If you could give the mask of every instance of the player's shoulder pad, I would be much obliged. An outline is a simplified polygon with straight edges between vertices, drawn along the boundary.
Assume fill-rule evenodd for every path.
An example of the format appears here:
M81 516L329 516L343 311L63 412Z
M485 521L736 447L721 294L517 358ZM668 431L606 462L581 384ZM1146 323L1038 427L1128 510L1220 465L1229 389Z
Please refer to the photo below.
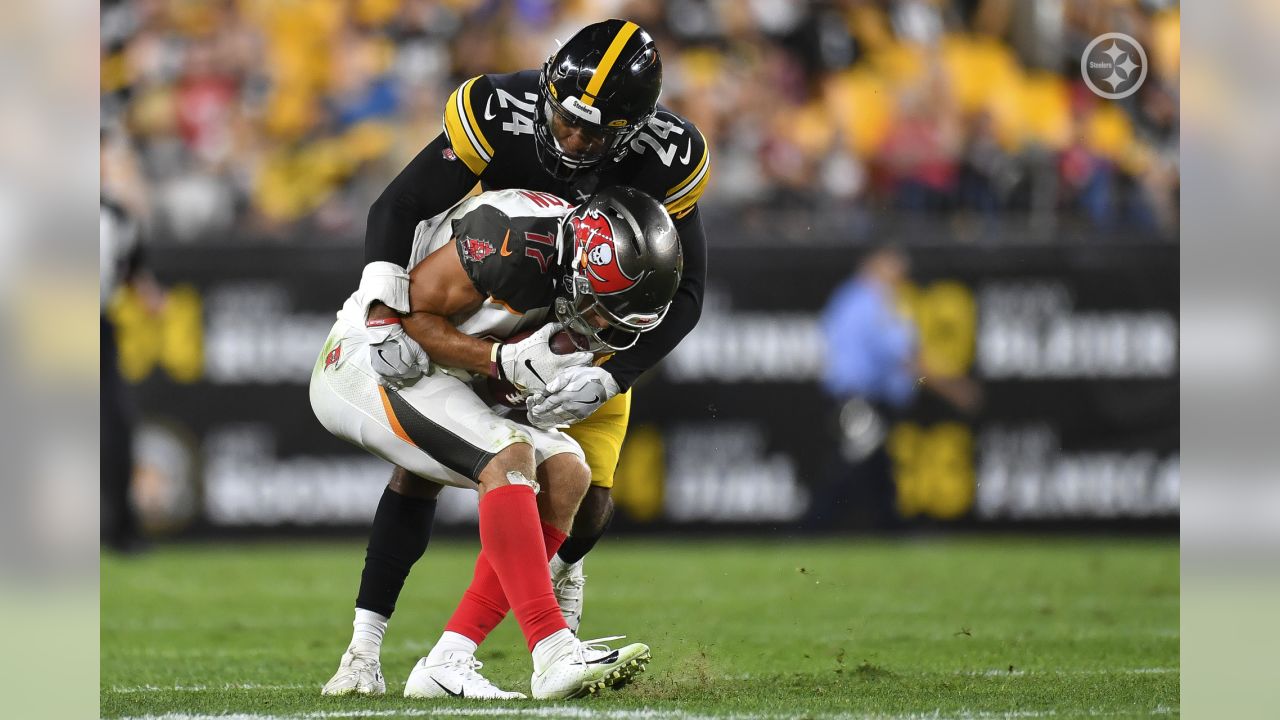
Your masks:
M484 192L468 200L472 208L483 205L492 207L502 211L507 217L561 217L570 211L574 205L555 195L544 192L519 189L503 189Z
M454 152L477 177L488 167L508 136L524 133L532 134L532 118L537 87L536 72L525 71L516 73L480 75L465 81L451 94L445 106L444 128Z
M660 198L671 216L678 219L692 210L707 187L710 178L711 162L709 145L701 132L692 122L659 105L658 112L631 142L631 150L646 156L647 162L654 164L656 172L645 171L645 175L656 178L658 186L647 190Z
M493 94L493 86L491 76L481 75L467 80L453 91L446 102L443 122L446 135L454 152L475 175L480 176L492 160L495 152L493 141L496 135L485 119L483 110L486 98Z

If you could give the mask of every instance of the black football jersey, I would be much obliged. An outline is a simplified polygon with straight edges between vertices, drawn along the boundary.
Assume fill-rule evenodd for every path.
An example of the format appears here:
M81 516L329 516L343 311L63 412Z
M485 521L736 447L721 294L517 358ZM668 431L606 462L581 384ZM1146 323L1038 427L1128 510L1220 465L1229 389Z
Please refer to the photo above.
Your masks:
M445 107L444 128L455 157L479 177L484 190L522 188L548 192L580 205L598 188L619 184L633 186L660 200L675 219L691 211L706 188L710 174L710 158L706 140L693 124L659 104L655 116L631 141L625 154L567 182L556 179L544 170L537 156L534 128L539 71L529 70L515 73L483 75L468 80L453 92Z
M564 200L545 193L523 190L504 190L486 192L469 198L443 213L420 224L413 243L411 266L451 243L472 286L485 298L478 308L450 318L460 332L477 337L504 339L524 330L537 327L549 320L551 308L560 279L560 269L556 262L556 236L561 219L572 209Z
M488 200L451 222L451 230L462 265L477 290L521 313L551 305L558 279L556 260L556 236L561 217L570 207L558 198L530 192L517 193L562 208L560 216L538 216L524 213L507 214L520 209L515 202L504 202L506 193L481 196Z

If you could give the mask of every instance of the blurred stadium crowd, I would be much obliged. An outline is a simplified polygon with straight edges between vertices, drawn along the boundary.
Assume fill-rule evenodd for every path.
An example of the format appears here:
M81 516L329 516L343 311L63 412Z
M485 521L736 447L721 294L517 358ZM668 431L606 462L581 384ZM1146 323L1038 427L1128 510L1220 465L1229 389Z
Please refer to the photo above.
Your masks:
M157 235L184 241L227 233L264 238L345 237L361 232L368 207L392 176L440 131L443 102L456 83L478 74L538 67L560 40L592 20L616 15L633 19L657 37L666 70L662 102L696 122L712 144L715 175L704 204L876 209L983 216L1019 212L1051 218L1067 212L1106 228L1176 229L1178 205L1179 8L1163 0L836 0L632 0L106 0L102 5L101 66L104 191L148 221ZM1080 78L1080 54L1095 35L1116 31L1135 36L1146 48L1151 71L1142 91L1124 101L1105 101L1091 94Z

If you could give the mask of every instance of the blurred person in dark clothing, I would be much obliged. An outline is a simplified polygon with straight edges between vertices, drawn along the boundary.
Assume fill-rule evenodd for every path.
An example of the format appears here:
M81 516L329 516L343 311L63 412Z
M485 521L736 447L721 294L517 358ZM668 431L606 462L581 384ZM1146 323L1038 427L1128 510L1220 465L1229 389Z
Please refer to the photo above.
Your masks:
M104 129L100 134L100 336L100 540L103 546L122 552L133 552L143 548L144 542L130 491L134 467L133 444L135 417L128 386L120 370L117 328L108 316L109 308L120 292L127 290L135 294L143 307L153 315L158 315L165 301L164 291L144 264L142 218L147 215L150 204L149 192L129 143L116 131Z
M885 443L891 424L913 405L921 387L928 387L958 410L971 411L979 401L978 389L966 378L930 377L927 368L922 367L917 327L897 305L898 294L909 278L909 259L900 249L888 246L871 251L859 264L856 274L836 289L822 315L821 326L827 345L827 362L822 387L833 401L838 452L825 483L815 494L805 524L810 530L855 529L891 529L900 526L892 464Z
M143 548L144 543L130 491L134 466L133 443L135 416L126 383L120 372L115 327L107 315L108 304L122 287L128 286L139 294L149 309L158 310L163 301L162 292L152 276L142 265L141 232L138 224L123 207L104 197L100 201L100 444L101 544L119 552L134 552Z

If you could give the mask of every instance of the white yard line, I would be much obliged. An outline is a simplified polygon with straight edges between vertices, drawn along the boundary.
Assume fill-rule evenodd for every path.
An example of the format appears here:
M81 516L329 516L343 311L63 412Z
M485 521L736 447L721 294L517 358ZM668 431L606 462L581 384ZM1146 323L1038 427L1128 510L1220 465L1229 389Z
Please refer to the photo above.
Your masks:
M596 710L580 707L548 706L531 708L489 708L483 707L376 710L322 711L289 715L255 714L205 714L175 713L128 717L121 720L326 720L438 716L468 718L565 718L569 720L879 720L1029 720L1058 717L1057 711L967 712L945 714L940 711L899 714L806 713L793 715L777 714L738 714L711 715L652 709L628 710ZM1094 711L1087 716L1101 718L1133 715L1128 711L1105 712ZM1152 713L1158 715L1173 714L1173 709L1161 706ZM1071 716L1081 715L1072 711Z
M966 671L954 673L959 676L1002 677L1041 676L1090 676L1123 675L1175 674L1181 671L1177 667L1149 667L1144 668L1069 670L1024 670L1015 668L1011 671L1000 669L994 669L983 671Z
M304 689L313 687L319 690L320 684L267 684L245 683L226 683L220 684L166 685L111 686L105 689L110 692L123 694L142 693L226 691L237 690L256 690L274 691Z
M1144 667L1139 668L1051 670L996 669L967 671L958 671L949 674L958 677L1094 676L1117 675L1145 675L1176 674L1180 672L1179 667ZM319 688L320 684L278 684L227 683L221 684L163 685L111 686L104 688L105 692L125 694L138 693L232 691L238 690L261 691L293 690ZM760 677L748 673L723 677L732 680L749 680ZM925 677L946 674L925 672L906 675L910 677Z

